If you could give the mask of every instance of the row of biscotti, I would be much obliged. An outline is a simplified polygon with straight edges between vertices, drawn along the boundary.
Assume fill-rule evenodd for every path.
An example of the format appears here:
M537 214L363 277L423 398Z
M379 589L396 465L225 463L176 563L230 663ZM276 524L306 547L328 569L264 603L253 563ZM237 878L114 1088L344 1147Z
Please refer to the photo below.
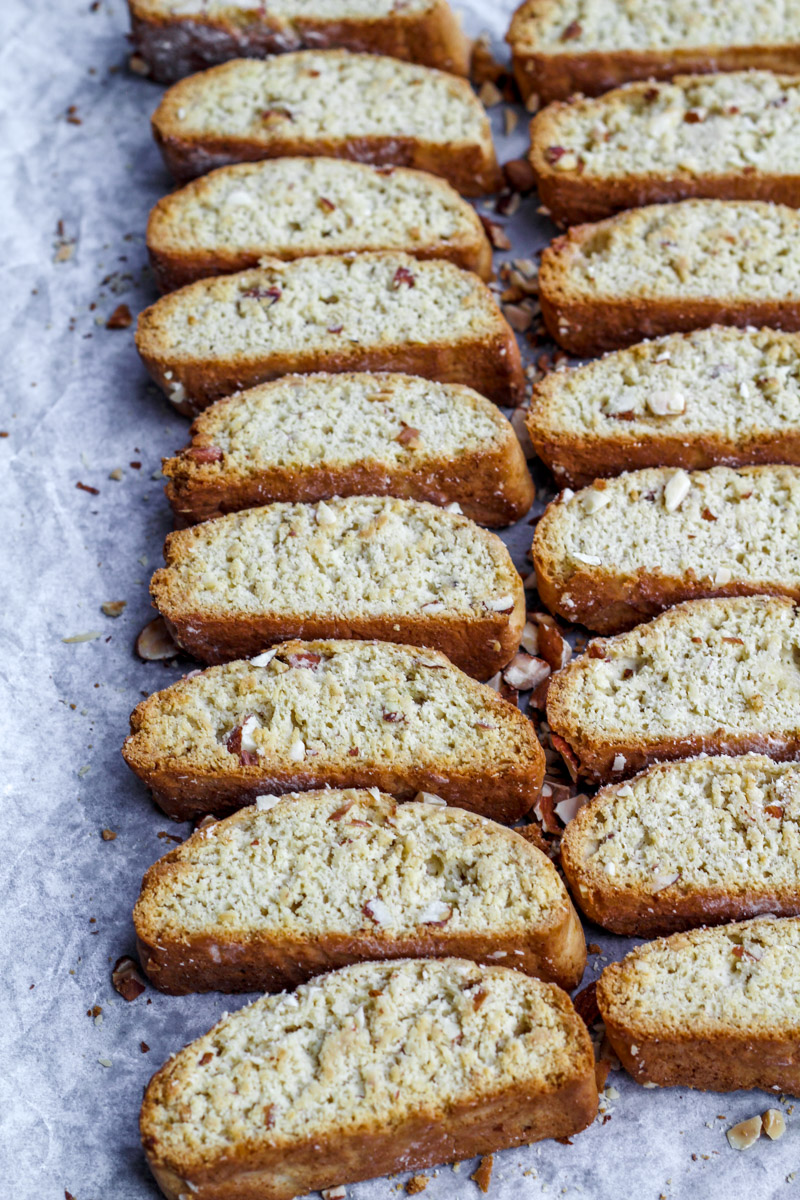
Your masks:
M565 1137L588 1126L598 1109L594 1058L587 1030L564 992L512 970L449 958L360 964L316 978L293 993L268 996L228 1017L172 1058L151 1080L142 1104L141 1129L149 1164L168 1197L198 1192L212 1200L230 1195L276 1200L386 1172L472 1156L550 1136ZM588 1020L603 1018L609 1042L630 1074L646 1086L689 1086L717 1090L759 1087L795 1094L800 1084L795 1054L800 1033L795 1002L800 926L798 920L768 918L718 929L699 930L642 946L602 973Z
M135 711L124 758L170 816L182 818L227 811L252 802L258 795L325 786L376 786L405 800L420 792L434 792L450 803L502 821L516 821L538 802L545 761L530 722L488 687L473 682L436 653L384 642L289 642L249 662L236 662L191 676L149 699ZM703 755L769 754L777 762L800 757L798 656L800 652L800 621L796 607L786 599L757 596L687 602L628 633L590 643L586 654L553 673L545 697L550 738L576 778L603 783L621 781L657 763ZM792 839L793 804L796 769L763 777L766 764L757 758L736 760L744 774L730 776L731 791L763 796L761 825L745 815L754 837L768 817L776 817L780 836ZM633 809L657 787L699 793L706 785L701 770L671 768L634 784ZM648 870L662 864L668 878L681 866L682 840L642 854ZM624 875L624 839L593 848L590 830L584 851ZM597 808L598 813L631 796L615 788ZM711 776L724 774L724 765L709 760ZM578 816L577 830L587 828L593 817ZM575 887L582 904L592 889ZM592 915L603 909L588 900Z
M280 990L324 970L367 958L452 955L487 962L509 959L508 965L571 989L582 980L586 957L580 924L556 871L538 847L535 828L512 832L482 814L447 805L443 797L421 791L412 803L372 788L311 788L305 792L258 795L255 805L221 820L206 820L188 842L159 861L146 875L134 912L140 962L155 985L165 992ZM800 766L752 753L739 756L704 756L653 766L628 781L604 787L569 820L561 842L561 863L571 891L586 917L619 934L646 937L769 914L800 914ZM397 791L412 784L414 772L393 737L387 755ZM501 700L493 705L507 742L515 732ZM334 777L327 761L314 773L298 772L298 783ZM142 750L129 742L125 755L141 771ZM374 764L368 762L351 777L372 778ZM462 784L460 799L482 803ZM445 755L439 755L442 779L449 770ZM483 797L485 808L498 811L493 797Z
M664 78L682 71L737 70L756 67L795 72L800 68L800 21L790 7L771 8L767 14L744 3L731 4L728 0L670 0L630 0L623 8L609 0L526 0L515 15L509 33L515 74L524 98L534 93L545 100L562 99L577 91L594 95L626 80ZM260 57L310 47L332 46L369 51L466 74L468 67L468 44L445 0L407 0L400 6L392 0L321 0L317 5L288 0L257 7L245 0L210 3L205 0L129 0L134 46L155 78L165 82L238 56Z
M484 679L505 666L518 649L525 624L524 587L501 541L460 514L458 502L443 506L390 496L358 495L313 502L272 502L234 512L169 536L166 546L166 566L153 576L151 596L179 645L204 661L216 663L252 654L286 637L364 637L435 646L471 675ZM605 635L623 630L681 601L712 596L781 595L800 602L800 466L769 466L691 472L658 467L599 481L579 492L563 491L537 523L532 552L539 595L550 611ZM331 490L331 474L318 475L303 445L296 448L304 464L270 472L255 463L250 474L238 468L235 455L209 445L207 441L167 468L183 485L184 503L235 506L239 486L243 500L264 501L257 489L280 485L288 492ZM521 480L528 480L521 452L510 429L498 449L513 443ZM456 493L465 473L449 471L446 454L438 461ZM246 421L250 393L230 402ZM385 474L380 486L394 492L397 475ZM348 466L348 481L355 490L364 481ZM501 462L496 473L508 489L509 469Z
M760 598L690 602L626 635L590 645L586 655L551 676L546 712L554 743L580 778L624 781L647 764L676 760L604 790L567 828L563 865L576 898L590 917L616 931L643 935L763 912L797 912L800 880L799 826L800 768L780 762L800 755L797 713L800 697L796 663L800 642L797 611L787 600ZM489 688L469 681L440 655L381 643L294 642L250 662L233 663L186 679L139 705L124 752L127 763L151 788L164 810L178 818L230 811L263 795L319 787L377 786L403 800L432 791L453 805L504 821L516 820L538 803L541 814L553 795L538 797L545 763L530 723ZM699 754L744 756L692 758Z

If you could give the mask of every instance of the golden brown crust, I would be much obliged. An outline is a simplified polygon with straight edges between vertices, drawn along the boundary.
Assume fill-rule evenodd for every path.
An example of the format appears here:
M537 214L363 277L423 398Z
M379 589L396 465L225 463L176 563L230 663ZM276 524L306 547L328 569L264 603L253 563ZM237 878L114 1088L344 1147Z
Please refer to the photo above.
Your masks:
M164 294L198 280L257 267L262 258L269 257L285 261L308 255L329 253L323 243L316 251L306 248L296 250L292 247L273 244L244 248L188 249L180 243L180 210L174 213L176 192L159 200L149 215L146 238L151 269L160 292ZM492 277L492 248L473 208L460 200L465 215L469 217L472 227L470 233L457 234L445 241L428 245L410 245L401 249L421 260L444 259L473 272L486 282ZM213 171L186 185L177 196L188 193L201 201L219 172ZM351 246L338 245L336 252L343 253L382 249L371 242L366 246L359 238L358 231L353 229ZM448 185L437 176L430 179L431 186L447 193ZM406 169L389 167L382 172L389 175ZM389 251L398 246L386 246Z
M571 990L579 984L585 968L586 948L580 921L566 894L559 905L552 904L549 918L529 927L520 926L514 936L500 936L489 927L484 934L454 931L431 925L415 934L400 937L388 930L342 934L276 937L273 929L263 934L240 932L172 937L162 929L148 903L148 894L170 882L180 887L181 865L203 839L201 831L147 869L134 913L139 960L152 983L164 992L175 995L216 990L226 992L277 991L295 987L312 976L362 960L457 957L497 966L499 958L517 970ZM495 840L525 840L510 829L495 827L484 831ZM541 870L543 854L528 843L531 874ZM226 818L226 824L249 819L247 812Z
M140 1131L149 1166L168 1200L179 1200L188 1193L200 1200L293 1200L294 1196L336 1185L457 1160L547 1138L566 1138L590 1125L597 1112L594 1054L586 1027L575 1012L567 994L550 984L548 1002L558 1009L574 1047L571 1072L548 1083L530 1080L493 1092L476 1082L474 1096L445 1110L434 1102L409 1117L393 1121L392 1125L361 1123L349 1130L333 1130L330 1137L285 1142L279 1146L231 1144L224 1159L201 1165L199 1161L176 1162L158 1145L159 1112L170 1103L169 1089L174 1070L172 1059L153 1076L146 1090L140 1117Z
M246 23L224 15L196 17L158 14L147 0L129 0L133 46L149 67L153 79L166 83L237 57L263 57L288 50L334 48L382 54L467 76L469 67L469 45L458 20L446 0L434 0L427 13L395 11L381 18L320 20L299 15L290 24L271 17L266 8L249 11Z
M479 298L487 303L486 319L471 337L452 342L373 344L348 341L327 349L296 347L292 352L272 351L267 347L238 358L180 359L163 329L172 305L193 301L192 288L204 291L214 284L201 280L159 300L139 315L136 337L137 348L152 378L185 415L193 415L215 401L235 392L294 373L379 371L416 375L441 382L467 385L500 405L518 406L525 395L525 379L519 347L513 332L488 289L475 277L475 286L482 290ZM258 283L257 272L252 272L254 285ZM180 398L176 397L176 387L181 389Z
M776 430L774 434L761 433L750 436L745 442L729 441L711 434L692 434L690 438L665 433L656 438L638 440L623 429L616 438L592 438L560 431L556 435L536 427L536 409L532 408L526 424L537 454L552 471L558 484L577 489L591 484L595 479L613 477L626 471L658 466L681 467L687 470L706 469L722 464L733 467L785 463L800 466L800 429L792 434ZM542 384L548 385L549 377Z
M576 724L574 709L576 702L574 688L576 676L592 672L594 661L605 658L611 645L598 638L589 643L586 653L552 676L547 695L547 717L553 732L563 741L563 749L577 775L598 784L620 781L655 763L675 761L702 755L739 755L753 752L767 755L777 761L800 761L800 725L796 730L722 729L706 736L687 733L670 737L660 736L652 729L638 737L620 734L612 740L598 734L589 721ZM655 619L662 622L691 621L701 600L679 605ZM792 605L790 599L762 596L764 603Z
M781 173L768 174L754 169L704 174L683 169L669 175L653 171L609 177L594 175L580 165L574 169L562 170L549 157L547 152L559 143L558 120L561 111L571 106L564 102L550 105L535 116L530 125L531 146L529 158L536 177L539 196L554 222L563 227L602 220L620 211L652 204L696 198L774 202L800 208L800 175ZM625 91L619 93L620 107L625 107Z
M257 267L261 258L266 254L288 262L302 255L287 248L281 251L273 246L261 251L226 252L221 248L215 252L185 254L155 248L149 245L148 252L151 267L156 284L163 295L198 280ZM488 240L460 241L455 239L419 249L408 247L404 251L421 260L443 259L476 274L486 282L492 277L492 253ZM363 248L355 244L351 249L357 253Z
M327 787L375 787L401 800L411 800L420 792L436 793L448 803L508 825L521 819L535 803L544 777L545 758L530 721L516 707L489 689L485 697L497 711L498 722L515 729L528 751L495 763L465 765L459 771L419 760L370 759L342 754L308 758L302 763L285 764L274 758L262 757L257 764L246 765L231 756L222 769L192 763L190 755L170 756L148 736L149 716L158 712L162 694L156 693L138 705L130 717L131 734L121 750L128 767L152 790L154 800L170 818L182 821L210 813L220 816L256 802L258 795L284 793ZM281 649L287 654L308 650L308 644L294 641ZM465 687L477 687L472 681L464 680Z
M192 1178L191 1196L196 1200L285 1200L346 1181L353 1182L455 1161L549 1138L564 1139L586 1128L594 1120L598 1104L591 1049L576 1062L574 1076L553 1090L535 1091L522 1087L461 1106L455 1106L444 1116L423 1111L390 1130L375 1128L298 1146L261 1155L257 1168L239 1154L226 1165L224 1172L210 1170ZM146 1139L144 1145L150 1168L168 1200L180 1200L186 1193L185 1179L157 1159ZM142 1115L143 1124L160 1081L157 1074L149 1084Z
M782 583L740 579L716 585L709 575L698 577L692 568L682 575L669 575L657 569L643 565L634 570L615 569L613 565L601 566L575 566L562 556L565 550L563 536L558 530L561 498L557 497L547 507L537 524L531 551L535 570L539 597L551 612L604 636L626 631L681 602L727 596L764 595L785 596L797 603L800 599L800 580L788 578Z
M199 463L195 454L214 445L215 424L228 409L236 409L237 397L218 402L192 424L190 444L177 456L164 460L163 471L168 480L165 490L179 528L233 512L274 502L306 502L357 495L388 495L446 505L457 501L466 517L489 527L503 527L524 517L533 502L535 491L522 448L510 427L505 441L451 457L426 455L418 468L412 462L392 467L370 459L343 465L316 463L292 467L275 467L247 473L226 468L225 462Z
M350 159L378 166L412 167L445 178L464 196L480 196L500 190L504 179L498 165L487 118L480 141L433 142L404 134L352 136L347 138L280 136L272 129L268 137L257 138L224 134L191 136L182 130L179 112L185 104L183 84L177 83L166 92L151 121L153 136L172 175L181 184L215 168L238 162L248 162L287 156L321 156ZM463 101L471 106L477 102L468 81L453 79L452 87L462 91ZM212 84L216 74L227 73L240 59L204 71ZM348 52L329 51L332 56Z
M800 916L800 888L776 885L766 876L759 885L716 887L693 885L678 880L656 890L631 883L623 885L605 875L602 868L591 862L595 812L611 800L621 784L599 790L590 805L584 806L568 824L561 842L561 865L572 895L586 917L600 926L623 936L653 938L695 928L745 920L762 915ZM667 767L654 769L666 773L674 768Z
M569 50L569 41L565 42L563 52L537 49L527 20L543 7L542 0L526 0L514 14L507 38L511 48L514 75L524 101L532 94L538 95L544 104L565 99L578 92L591 96L601 94L629 81L670 79L679 74L702 74L752 69L762 69L789 74L800 73L800 46L790 43L741 46L673 46L669 50L651 49Z
M624 348L644 339L721 324L744 328L750 326L793 331L800 330L800 299L755 299L725 302L713 297L691 297L674 299L627 296L618 298L601 295L590 299L573 296L569 277L571 262L579 253L583 242L595 236L604 223L578 225L554 240L543 252L539 277L542 316L549 333L564 349L580 357L590 357L612 350Z
M630 960L638 954L635 949L627 958L606 968L598 981L596 997L608 1039L624 1068L640 1083L662 1086L687 1086L703 1090L724 1091L757 1088L800 1094L800 1038L784 1014L776 1011L774 1030L766 1032L748 1028L702 1028L698 1022L688 1023L678 1036L645 1017L635 1021L625 1021L626 974L630 971ZM703 936L703 930L675 934L666 944L678 955L683 944ZM661 947L664 943L649 943L652 948Z
M221 614L216 617L209 611L178 610L178 599L169 596L168 568L155 573L150 584L154 605L162 615L173 638L186 651L202 661L212 665L254 656L268 646L296 638L314 639L375 640L435 648L445 654L452 663L476 679L485 680L507 664L517 651L526 619L524 595L521 582L511 615L496 613L466 620L452 616L432 617L391 614L384 616L363 617L356 613L343 617L258 614ZM166 541L169 564L169 541L180 534L171 534Z

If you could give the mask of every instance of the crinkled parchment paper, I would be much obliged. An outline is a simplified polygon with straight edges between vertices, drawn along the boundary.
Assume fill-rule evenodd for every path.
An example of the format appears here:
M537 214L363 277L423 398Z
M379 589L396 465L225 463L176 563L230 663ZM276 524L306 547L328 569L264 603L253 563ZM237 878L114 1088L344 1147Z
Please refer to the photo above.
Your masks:
M135 948L130 913L144 869L189 830L162 816L119 757L130 711L142 696L169 683L188 667L141 662L132 654L135 635L152 615L146 586L170 526L159 473L161 456L184 444L187 424L150 385L134 350L132 329L105 329L106 318L122 302L135 313L156 297L147 269L143 235L148 209L171 185L150 137L148 121L161 89L128 72L124 0L3 0L0 4L0 178L3 287L0 302L3 503L0 509L3 596L0 677L5 685L0 951L3 955L0 1078L0 1195L17 1200L95 1200L143 1200L157 1195L138 1146L137 1117L143 1086L167 1056L245 1000L221 995L171 998L152 990L128 1004L111 988L111 964ZM800 1165L800 1111L783 1139L736 1154L727 1146L725 1128L777 1102L761 1092L722 1096L642 1089L616 1071L597 1123L567 1146L549 1142L496 1155L490 1195L500 1200L542 1195L649 1199L667 1197L767 1199L797 1193L792 1174ZM478 1197L472 1163L430 1170L426 1198ZM553 233L531 199L510 221L515 256L526 256ZM499 53L512 2L460 3L470 33L490 27ZM492 113L502 160L516 157L525 146L525 122L507 139L500 107ZM371 1181L346 1190L358 1200L383 1200L402 1190L403 1179ZM531 529L524 521L507 538L524 574ZM588 929L605 956L620 957L628 943ZM116 620L100 612L103 601L128 602ZM589 980L607 958L591 955ZM100 636L76 643L64 639L89 632Z

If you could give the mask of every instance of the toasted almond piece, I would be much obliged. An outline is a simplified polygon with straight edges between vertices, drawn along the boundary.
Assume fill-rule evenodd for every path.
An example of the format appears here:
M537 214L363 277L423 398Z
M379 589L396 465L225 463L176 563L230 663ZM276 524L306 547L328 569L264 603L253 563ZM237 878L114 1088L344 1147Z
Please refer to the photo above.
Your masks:
M758 1115L739 1123L727 1130L726 1136L730 1146L736 1150L742 1151L753 1145L760 1136L762 1128L762 1117Z
M763 1113L761 1119L763 1132L772 1140L776 1140L783 1136L786 1130L786 1124L784 1115L781 1110L774 1108L770 1108Z
M181 651L172 638L162 617L157 617L148 623L140 632L135 643L135 650L139 657L146 661L155 661L175 658Z

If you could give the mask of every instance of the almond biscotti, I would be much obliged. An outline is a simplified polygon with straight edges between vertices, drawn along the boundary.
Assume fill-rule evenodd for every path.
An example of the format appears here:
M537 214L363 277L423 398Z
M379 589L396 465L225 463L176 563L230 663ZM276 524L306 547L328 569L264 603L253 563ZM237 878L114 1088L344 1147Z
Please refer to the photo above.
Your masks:
M572 370L551 372L535 386L526 426L535 449L562 485L583 486L600 477L617 475L625 470L665 465L688 469L776 462L800 464L800 336L771 329L749 330L715 326L639 344Z
M688 601L622 635L590 642L586 653L552 676L547 698L547 718L573 774L603 783L626 777L657 761L680 759L703 753L714 754L766 753L777 760L800 760L800 616L794 604L786 598L757 596Z
M177 181L183 182L229 163L297 155L345 158L380 165L416 167L447 179L462 195L477 196L498 190L502 183L486 112L466 80L426 67L375 55L333 50L283 54L265 61L238 59L193 75L169 88L152 117L153 134L167 166Z
M490 687L474 682L436 652L388 643L332 641L305 642L293 641L246 661L213 668L186 678L141 703L131 716L131 734L122 751L127 764L151 789L158 804L174 819L183 820L209 812L219 814L256 802L259 796L326 787L376 787L404 801L431 792L449 803L505 823L516 821L534 806L544 774L544 755L527 717Z
M578 1132L593 1120L597 1108L594 1057L588 1033L564 991L516 971L450 959L358 964L318 978L293 992L265 997L221 1021L205 1036L170 1058L148 1085L141 1113L141 1134L150 1167L168 1200L191 1194L202 1200L281 1200L383 1174L486 1154L500 1148Z
M702 925L723 923L767 913L782 915L800 915L800 765L776 762L761 755L749 754L738 757L704 757L653 766L629 782L606 787L569 822L561 843L561 862L573 895L589 919L618 934L648 938Z
M381 54L467 75L469 63L468 42L446 0L407 0L401 5L392 0L271 0L268 5L249 0L152 0L129 0L133 45L157 81L170 82L205 68L239 57L262 58L276 53L329 46Z
M621 961L606 968L598 981L597 998L607 1037L625 1069L639 1082L651 1086L685 1086L721 1092L754 1087L800 1095L800 1021L797 1004L800 919L766 917L742 923L681 933L637 947Z
M800 466L772 465L734 469L723 467L689 473L680 468L653 468L599 481L575 494L569 488L550 504L537 524L532 551L539 595L550 611L605 635L622 631L680 601L718 595L776 594L800 601Z
M166 566L154 574L150 588L154 603L178 644L205 662L218 663L255 654L265 646L294 637L365 638L436 647L469 674L484 680L506 665L517 650L526 618L523 584L501 539L458 514L424 502L384 497L356 496L311 504L278 503L236 513L169 535L165 545Z
M567 350L583 357L629 345L648 337L721 323L743 327L764 325L789 330L800 329L800 212L786 206L766 203L706 199L651 206L622 213L599 223L574 227L544 250L539 277L542 316L551 335Z
M330 969L365 960L452 956L505 965L571 989L579 983L587 959L582 928L560 877L547 856L520 835L474 813L430 803L399 803L378 791L330 789L267 799L194 835L147 871L134 912L140 961L154 985L174 995L198 991L277 991Z
M160 299L139 315L136 345L153 378L182 412L192 413L235 391L294 372L403 371L444 382L465 384L500 404L515 405L521 401L525 384L519 349L513 333L488 287L475 275L445 261L419 261L407 254L388 252L308 257L285 263L277 261L258 269L196 282Z
M487 279L491 276L492 250L475 209L442 179L424 172L392 167L377 168L358 162L320 157L316 158L283 158L220 168L161 199L150 213L147 229L147 246L153 274L162 293L197 280L256 267L264 257L287 261L300 257L334 253L398 250L422 259L444 258Z
M793 73L800 71L800 13L793 4L754 4L744 0L627 0L623 5L613 0L525 0L514 16L508 36L515 75L524 99L534 92L545 102L565 99L575 91L594 96L629 80L671 78L679 72L715 72L756 68Z
M597 98L578 98L546 107L532 120L530 161L536 175L538 194L557 224L570 225L603 219L622 209L695 197L773 201L800 207L800 156L795 131L800 115L800 78L761 70L713 75L679 76L668 83L641 82L617 89Z
M218 402L195 419L190 446L164 462L163 470L169 481L166 492L179 524L189 524L227 513L276 501L311 501L358 494L387 494L459 507L468 518L490 526L507 525L523 517L533 502L534 490L523 452L512 427L496 406L469 388L390 373L290 376Z

